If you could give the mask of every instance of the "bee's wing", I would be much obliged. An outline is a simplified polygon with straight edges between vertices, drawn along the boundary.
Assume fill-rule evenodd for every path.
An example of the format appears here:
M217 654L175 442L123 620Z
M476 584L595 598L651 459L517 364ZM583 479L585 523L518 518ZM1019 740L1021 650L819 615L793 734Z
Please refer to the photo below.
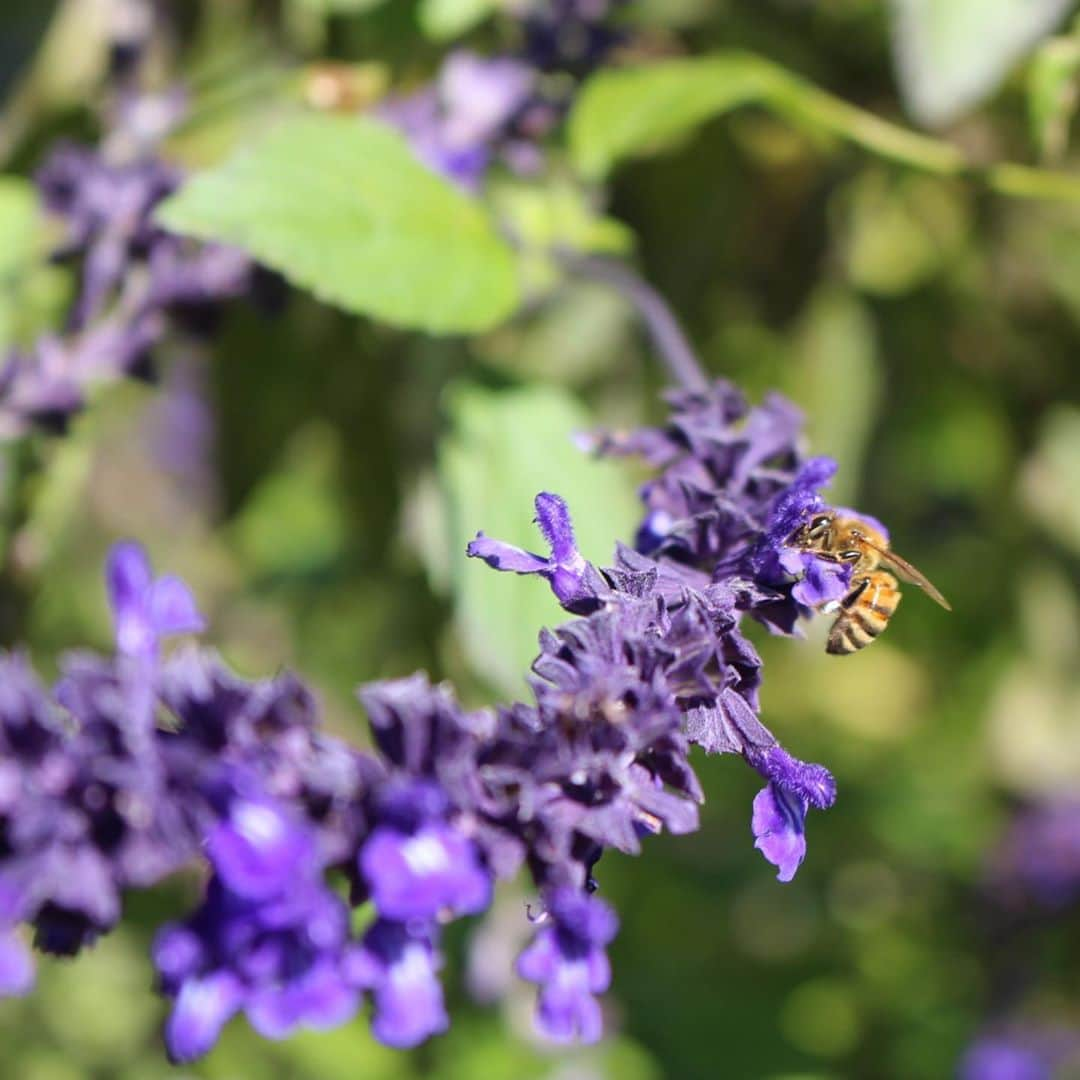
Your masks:
M947 610L952 611L951 606L938 589L913 565L893 551L876 548L884 565L896 571L901 578L922 588L928 596Z

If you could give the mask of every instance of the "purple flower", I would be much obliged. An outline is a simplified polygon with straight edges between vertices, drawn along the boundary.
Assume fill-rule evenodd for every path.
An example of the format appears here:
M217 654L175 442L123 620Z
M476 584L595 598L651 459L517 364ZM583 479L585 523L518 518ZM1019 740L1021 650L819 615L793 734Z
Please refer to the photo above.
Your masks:
M461 149L493 142L531 95L536 79L536 72L526 63L510 58L485 58L467 51L459 51L451 54L444 62L440 71L437 86L443 114L443 136L449 147Z
M370 888L372 898L380 915L392 920L431 919L443 912L459 915L479 913L489 905L491 894L491 878L481 865L475 844L452 827L440 822L431 822L412 832L402 832L387 826L378 826L365 842L360 855L361 869Z
M548 920L518 959L517 968L519 976L540 986L536 1019L537 1030L555 1042L597 1042L602 1035L602 1015L596 995L605 992L611 980L610 965L604 950L617 933L618 923L613 911L601 900L570 889L561 889L548 898L546 916Z
M752 830L756 846L770 863L778 867L777 879L787 883L792 880L806 853L806 844L804 828L807 803L801 796L785 789L778 784L770 782L753 800Z
M227 1020L242 1009L255 1029L267 1038L283 1038L301 1027L325 1029L349 1020L360 1004L360 994L348 971L348 915L343 903L317 880L318 868L310 866L282 885L281 892L253 899L233 893L218 876L212 879L203 904L186 923L168 925L159 932L153 950L163 992L174 1000L166 1028L166 1044L172 1061L183 1064L209 1051Z
M206 840L207 854L226 887L239 896L252 900L260 900L284 893L293 881L304 878L315 860L317 848L311 830L278 805L267 799L239 797L232 802L227 817L213 827Z
M958 1070L958 1080L1050 1080L1054 1077L1070 1075L1080 1059L1080 1036L1076 1031L1065 1028L1036 1027L1016 1024L1011 1027L984 1032L968 1049L961 1061Z
M4 837L4 856L0 861L0 924L32 923L38 948L69 956L116 924L122 888L150 884L195 854L198 836L185 826L163 784L147 733L130 711L126 685L114 666L91 657L66 659L63 676L53 697L48 696L21 658L0 659L0 757L0 832Z
M154 578L144 549L132 542L119 542L110 550L107 567L107 580L110 602L114 617L117 648L121 654L143 659L156 657L161 637L186 633L198 633L205 629L205 623L198 611L190 589L179 579L170 575Z
M544 0L538 4L527 5L522 20L525 53L540 70L565 72L581 79L601 64L624 36L611 22L612 15L625 4L625 0Z
M793 758L778 743L762 750L756 749L746 753L747 760L770 781L758 794L753 803L752 826L755 844L769 862L778 867L778 880L785 882L791 881L806 853L805 816L809 806L827 810L834 802L836 795L835 779L823 766L803 762Z
M129 376L148 377L153 352L176 328L201 330L213 324L223 302L245 295L255 286L253 266L243 253L215 245L204 245L169 235L153 220L157 205L178 188L182 178L176 168L158 157L155 149L183 111L183 95L168 93L151 97L123 94L109 135L97 149L61 144L48 157L35 177L44 204L63 230L53 260L77 263L77 288L60 337L45 334L27 350L12 352L0 366L0 438L15 438L34 428L62 433L71 417L83 408L90 385Z
M381 108L381 117L402 132L418 156L435 171L470 191L478 190L493 158L503 151L512 120L523 108L533 94L536 73L532 67L513 58L501 57L488 59L467 51L459 51L451 54L444 62L434 84L408 97L393 100Z
M1060 798L1031 805L1020 811L989 857L986 875L986 889L990 902L999 910L1016 916L1065 911L1080 901L1080 801L1074 798Z
M175 1064L189 1063L206 1054L216 1042L224 1026L240 1008L243 1002L244 992L241 982L234 974L226 970L219 970L202 977L189 978L181 984L176 1000L165 1025L164 1036L170 1059ZM170 946L159 943L156 950L159 954Z
M1052 1074L1049 1064L1037 1053L1029 1048L1017 1046L1001 1039L983 1041L968 1051L962 1062L959 1073L961 1080L1051 1080Z
M29 949L14 931L0 931L0 997L23 996L32 990L35 979L34 965Z
M380 919L367 932L360 947L351 955L348 974L356 984L372 992L374 1000L372 1032L381 1043L397 1048L410 1048L449 1027L441 985L436 974L439 964L432 927L425 927L420 923L406 924Z
M541 493L535 499L536 521L552 553L548 559L509 544L488 538L482 532L467 546L467 555L482 559L494 569L522 574L538 574L546 579L562 605L568 610L583 614L597 607L603 582L577 549L568 509L564 501L555 494Z

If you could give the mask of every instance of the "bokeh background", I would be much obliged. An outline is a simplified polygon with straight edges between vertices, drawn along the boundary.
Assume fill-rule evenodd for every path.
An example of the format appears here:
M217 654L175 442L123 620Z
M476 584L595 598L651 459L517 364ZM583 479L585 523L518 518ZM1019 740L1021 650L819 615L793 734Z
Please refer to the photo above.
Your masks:
M808 857L793 884L781 885L751 843L748 815L756 778L734 759L697 760L708 796L699 834L652 840L639 860L607 855L601 882L621 914L607 1043L554 1053L530 1038L530 989L505 981L526 895L508 895L488 920L451 939L448 981L454 1030L411 1055L379 1048L360 1021L332 1033L266 1044L236 1021L206 1061L181 1071L164 1064L147 947L152 926L188 903L198 883L184 880L131 903L126 924L76 964L44 963L36 995L0 1006L0 1073L25 1080L161 1076L343 1078L945 1077L998 1008L1030 1024L1080 1025L1080 912L1039 919L1003 946L985 884L987 859L1018 806L1076 790L1080 760L1080 201L1002 195L979 183L900 165L757 107L710 120L672 148L624 166L600 197L642 273L672 303L710 372L736 380L753 399L777 387L805 409L812 446L842 462L834 498L888 522L896 545L952 599L950 616L911 589L886 638L851 659L826 657L819 624L800 642L756 636L765 658L764 717L793 753L832 767L841 793L834 810L811 816ZM663 375L631 308L606 286L576 282L539 289L525 313L497 331L467 340L402 333L334 310L295 290L272 318L247 303L232 305L209 343L168 349L157 384L106 387L65 437L4 446L3 641L27 647L47 674L67 647L110 644L100 565L110 542L133 535L162 567L188 578L211 621L210 641L245 675L296 667L319 691L328 725L363 741L355 684L425 667L475 704L501 700L521 686L539 627L561 616L544 587L466 566L462 549L476 529L531 544L531 495L544 487L565 494L580 521L584 553L598 562L633 531L635 471L585 459L569 440L574 430L657 419ZM739 46L771 59L860 108L910 128L927 121L972 160L1080 169L1068 139L1080 37L1070 36L1070 3L879 3L872 0L641 0L625 13L638 55L701 54ZM172 5L173 31L161 69L194 89L193 115L168 152L193 169L216 161L274 100L302 97L316 60L356 63L363 108L390 87L421 85L450 47L426 34L414 0L193 0ZM25 180L58 136L94 141L106 41L93 30L98 0L4 0L0 27L0 342L24 342L56 318L72 283L42 260L49 224L27 203ZM467 35L472 48L491 50L510 33L497 12ZM15 484L28 457L41 466L30 485ZM1018 20L995 38L983 19Z

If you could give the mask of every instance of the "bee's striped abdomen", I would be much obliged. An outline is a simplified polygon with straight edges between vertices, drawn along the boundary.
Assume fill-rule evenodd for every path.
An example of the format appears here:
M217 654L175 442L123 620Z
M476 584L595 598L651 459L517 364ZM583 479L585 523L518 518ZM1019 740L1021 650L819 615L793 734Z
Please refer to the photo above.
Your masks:
M843 655L854 652L871 643L886 627L901 600L897 581L893 576L882 571L876 571L860 581L841 604L841 611L832 625L825 650L830 654Z

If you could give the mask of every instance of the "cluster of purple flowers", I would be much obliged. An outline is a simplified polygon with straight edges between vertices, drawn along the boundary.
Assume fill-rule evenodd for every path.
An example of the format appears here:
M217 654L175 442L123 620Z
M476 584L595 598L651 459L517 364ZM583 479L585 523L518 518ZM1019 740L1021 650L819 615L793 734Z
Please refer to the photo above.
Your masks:
M846 587L843 572L784 546L795 526L822 506L817 489L831 474L832 463L800 456L798 413L777 397L752 410L734 388L720 382L701 392L675 392L667 426L594 440L602 453L641 453L660 470L643 491L647 511L635 549L618 546L613 567L598 570L577 552L566 504L546 492L536 498L537 519L551 552L543 557L479 535L468 551L499 569L544 577L574 620L541 635L529 701L471 712L421 674L360 688L375 747L364 753L319 730L313 697L292 675L252 684L232 675L213 653L189 647L163 657L162 638L203 629L188 587L175 578L153 578L143 550L130 543L113 548L107 574L116 632L115 657L71 656L51 693L42 688L21 656L6 657L0 677L0 987L13 994L28 990L33 970L14 927L26 922L45 952L72 955L116 924L123 890L147 887L201 856L209 870L202 901L190 917L160 929L153 949L161 990L172 1002L165 1038L173 1060L188 1061L208 1051L229 1018L240 1012L267 1038L343 1023L370 997L374 1035L389 1046L410 1047L448 1026L439 977L440 935L445 923L487 909L495 882L527 867L540 897L534 938L518 959L517 974L538 986L537 1027L553 1040L597 1039L602 1029L599 997L612 978L605 949L618 930L615 913L596 893L596 864L608 847L634 855L647 835L697 829L702 790L689 760L690 746L742 755L766 780L751 814L756 845L789 881L804 858L806 810L831 806L836 788L828 771L788 755L758 717L759 657L739 627L747 615L780 632ZM370 909L366 931L354 932L349 907Z
M579 83L605 61L622 36L611 18L626 0L525 0L515 10L519 41L516 48L502 55L487 57L462 49L447 56L432 84L413 94L393 100L383 107L381 116L402 130L425 163L467 189L478 189L490 165L499 159L516 171L527 173L537 170L542 162L541 140L563 119Z
M87 392L93 385L127 376L148 377L152 350L177 329L202 334L214 325L222 303L247 293L253 285L253 266L245 254L231 248L196 243L165 232L153 222L154 208L180 185L182 173L157 155L156 143L184 108L181 97L164 95L155 98L130 96L118 103L117 125L99 148L60 144L42 165L36 179L43 206L58 222L63 234L52 256L55 262L75 265L77 285L61 334L45 333L27 349L14 349L0 365L0 438L12 438L33 429L63 430L70 418L84 407Z

